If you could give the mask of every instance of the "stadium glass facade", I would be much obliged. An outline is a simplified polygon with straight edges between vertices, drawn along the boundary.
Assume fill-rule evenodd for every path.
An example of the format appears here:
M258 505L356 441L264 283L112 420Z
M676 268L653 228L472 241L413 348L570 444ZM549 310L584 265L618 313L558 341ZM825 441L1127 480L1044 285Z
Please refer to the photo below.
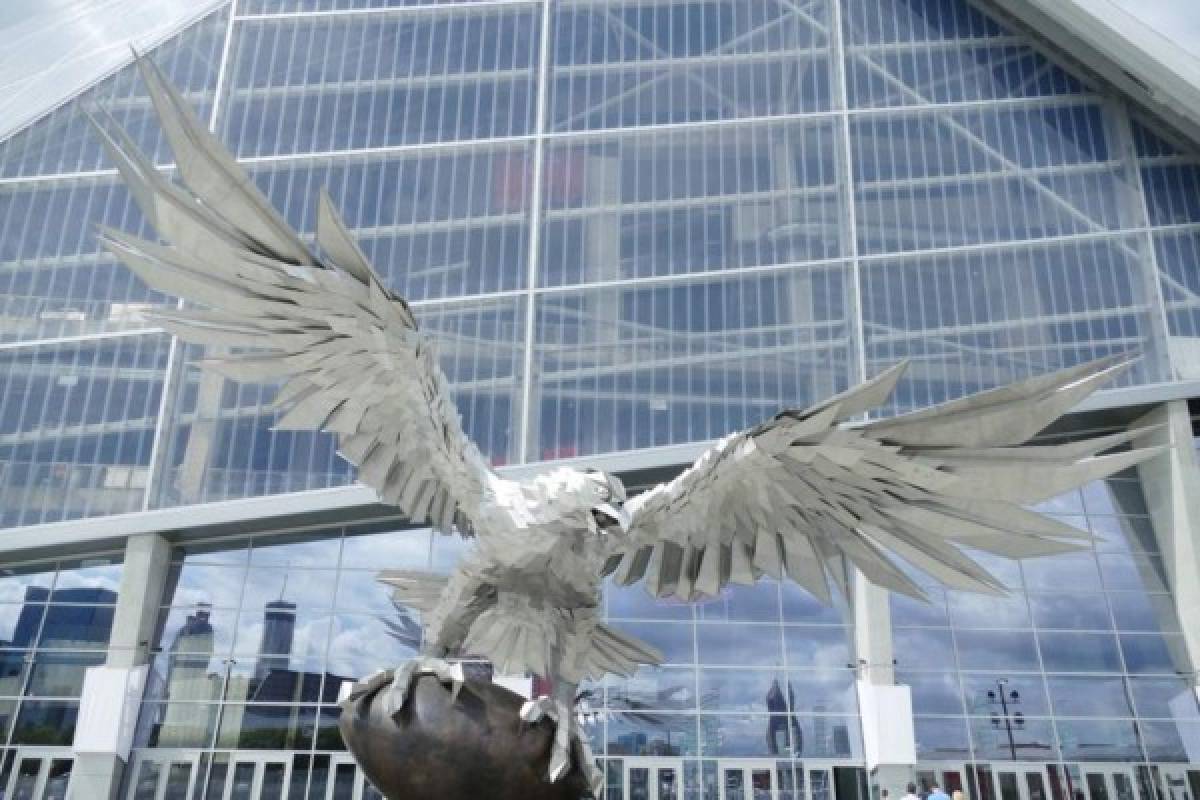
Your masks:
M233 0L156 48L152 54L297 229L312 232L317 188L327 186L375 264L435 334L468 431L499 468L565 458L606 457L610 466L749 426L785 406L804 406L909 357L914 363L885 414L901 412L1114 352L1139 351L1143 359L1081 424L1116 429L1155 409L1134 407L1139 390L1200 379L1200 146L1176 139L1112 91L969 0L497 0L414 4L397 0ZM1096 536L1089 551L1024 562L988 561L1013 592L1001 601L931 588L930 606L895 598L873 615L854 597L825 608L798 587L765 582L692 607L651 601L640 588L607 592L606 615L665 651L667 665L590 689L599 720L589 729L614 800L850 800L866 790L867 740L855 682L876 679L911 686L917 761L907 773L988 800L1194 800L1200 796L1200 711L1196 699L1200 571L1179 563L1179 540L1200 537L1200 521L1162 513L1162 477L1143 470L1086 487L1044 507ZM341 683L402 660L419 644L420 624L372 580L379 565L449 570L461 544L393 521L347 522L198 541L171 538L163 586L140 599L159 612L151 639L120 641L113 620L134 567L120 548L31 563L15 555L0 574L0 797L86 797L72 745L85 668L136 653L150 665L120 798L371 798L334 728ZM80 112L105 106L166 169L172 163L134 70L124 69L0 144L0 525L14 535L140 513L346 486L354 481L329 437L272 431L272 387L232 384L197 369L201 354L148 325L143 311L175 301L153 293L96 246L95 224L146 231ZM1169 482L1200 481L1191 452ZM889 665L868 654L862 641L891 641Z

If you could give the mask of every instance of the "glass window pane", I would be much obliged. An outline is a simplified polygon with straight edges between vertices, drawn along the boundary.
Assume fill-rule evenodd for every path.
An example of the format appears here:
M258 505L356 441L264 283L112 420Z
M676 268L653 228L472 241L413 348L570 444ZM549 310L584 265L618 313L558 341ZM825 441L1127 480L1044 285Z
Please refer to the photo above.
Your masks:
M723 620L742 620L750 622L778 622L780 613L779 582L764 578L752 586L731 586L722 591L720 597L701 602L697 606L697 615L699 619L712 621Z
M817 667L833 670L851 667L850 632L846 629L831 627L818 627L784 626L785 653L789 667Z
M1121 660L1117 650L1115 637L1110 634L1050 632L1039 634L1038 638L1046 671L1071 672L1118 672L1122 670Z
M1039 669L1037 654L1032 633L1000 631L955 631L955 641L960 665L964 669L1004 669L1033 671ZM938 654L931 654L932 659L940 658Z
M183 608L162 610L159 625L159 641L163 651L170 653L192 653L209 657L214 656L223 657L231 652L237 612L229 609L213 609L201 604L192 609Z
M1106 595L1098 593L1083 594L1058 592L1051 594L1030 594L1029 599L1036 625L1042 629L1077 630L1095 630L1104 631L1113 629Z
M949 626L949 621L944 590L936 588L925 588L930 602L921 601L894 593L889 597L892 624L894 627L917 626Z
M167 588L165 596L170 606L191 607L203 604L217 607L238 608L245 582L246 569L241 566L214 565L189 562L173 565L168 575Z
M1130 677L1128 681L1139 717L1186 718L1200 715L1200 710L1194 690L1184 677Z
M913 713L917 715L926 714L963 714L962 695L958 673L950 672L907 672L897 672L896 679L897 684L910 686L912 693Z
M696 674L694 668L676 667L657 667L641 666L632 677L610 675L605 678L605 701L608 708L615 710L634 710L638 709L676 711L695 710L697 701ZM723 706L728 700L728 689L723 694L721 688L707 684L700 690L706 706ZM734 683L740 683L739 673L732 671L721 671L718 675Z
M777 667L782 664L781 633L779 626L750 624L732 625L724 623L699 623L696 627L698 663L703 664Z
M973 717L969 719L972 744L976 760L1048 761L1057 759L1058 749L1055 742L1053 729L1049 720L1041 719L1020 719L1011 714L1007 719L1002 713L992 717Z
M1047 681L1056 715L1070 717L1124 717L1133 715L1124 679L1068 676L1048 676Z
M556 286L830 260L843 256L840 232L843 225L837 184L835 128L825 119L724 126L705 126L563 138L548 145L544 175L545 202L543 285ZM806 304L818 312L827 301L810 293ZM829 291L822 273L813 273L817 288Z
M420 569L428 566L430 545L430 530L426 528L397 530L395 526L380 523L381 530L349 528L342 547L341 564L343 569L377 570L382 562L395 569Z
M697 754L697 716L684 714L660 714L651 719L642 719L624 715L616 716L607 723L607 752L609 756L693 756Z
M55 591L51 598L51 602L75 602L65 590L84 589L98 589L103 591L95 595L97 602L115 602L116 594L121 580L122 568L121 560L116 557L97 556L92 558L64 562L60 563L58 575L55 584ZM83 602L93 602L91 599Z
M73 742L78 709L78 701L42 701L27 700L22 703L16 722L13 727L11 741L15 744L68 746Z
M640 585L625 587L618 587L606 581L604 594L607 602L607 614L610 619L659 619L690 620L692 616L692 605L671 598L661 599L653 597Z
M962 761L971 758L966 724L966 720L960 717L918 717L914 719L917 754L919 759L932 761L953 760Z
M71 649L107 649L114 611L112 606L90 605L49 605L46 611L39 642L40 648ZM67 591L81 593L77 596L80 602L91 593L97 593L101 599L113 593L106 589L78 589Z
M1119 637L1127 671L1131 673L1155 673L1188 674L1192 672L1192 667L1182 636L1174 635L1132 634L1123 634Z
M1139 592L1110 592L1108 596L1118 630L1127 631L1150 631L1171 633L1181 631L1173 597L1165 594L1150 594Z
M899 667L909 670L950 670L956 668L953 640L949 629L926 628L896 629L893 633L893 643L896 662Z
M964 673L962 677L963 683L963 695L969 716L990 716L993 712L1032 716L1049 715L1050 708L1041 676L1009 673L1003 675Z
M950 591L947 598L951 618L955 626L966 628L1030 628L1030 616L1026 598L1017 592L1004 597L999 597L966 592Z
M311 747L316 723L316 708L307 706L275 706L247 704L247 705L224 705L216 745L221 748L279 750L294 749L304 750Z
M1056 724L1064 758L1070 760L1101 761L1136 761L1141 759L1141 749L1135 725L1132 720L1080 720L1058 719Z
M147 704L142 708L142 716L139 722L140 735L149 747L207 747L211 746L217 715L216 704L181 703Z
M32 696L49 697L79 697L82 690L85 671L89 667L105 664L105 654L99 653L91 654L42 652L34 655L27 694Z

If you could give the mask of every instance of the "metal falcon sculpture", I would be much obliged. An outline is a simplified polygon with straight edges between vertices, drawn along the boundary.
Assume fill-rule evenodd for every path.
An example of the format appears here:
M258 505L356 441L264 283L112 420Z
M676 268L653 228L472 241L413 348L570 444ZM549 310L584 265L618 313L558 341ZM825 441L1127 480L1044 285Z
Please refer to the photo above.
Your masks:
M885 402L906 367L901 363L862 385L805 410L786 410L761 425L721 440L674 480L630 499L615 476L563 466L526 481L507 480L494 472L462 430L450 388L406 301L388 290L360 250L325 192L319 198L315 252L291 229L151 62L138 60L184 185L163 177L110 118L93 120L131 193L165 244L103 228L102 243L152 287L210 309L157 312L163 327L186 341L237 350L204 365L234 381L280 381L278 429L332 432L361 480L415 522L475 537L476 545L448 578L399 571L383 574L399 600L423 611L423 657L359 686L360 693L391 684L385 700L398 713L415 674L426 671L459 683L462 671L442 659L464 651L486 657L503 673L534 673L552 680L553 695L527 704L521 715L530 720L549 715L558 720L549 777L556 780L570 769L577 684L661 661L658 651L602 623L598 609L603 576L625 586L641 581L652 595L689 601L716 595L728 584L751 584L764 575L791 579L826 600L832 583L844 592L848 563L881 587L920 598L922 591L895 562L897 557L956 589L1000 593L1001 584L960 549L959 544L1016 559L1075 549L1086 533L1022 508L1139 462L1155 451L1131 450L1099 456L1134 439L1130 432L1046 446L1020 446L1126 366L1119 358L1089 363L903 416L862 424L851 422ZM583 769L593 769L581 740Z

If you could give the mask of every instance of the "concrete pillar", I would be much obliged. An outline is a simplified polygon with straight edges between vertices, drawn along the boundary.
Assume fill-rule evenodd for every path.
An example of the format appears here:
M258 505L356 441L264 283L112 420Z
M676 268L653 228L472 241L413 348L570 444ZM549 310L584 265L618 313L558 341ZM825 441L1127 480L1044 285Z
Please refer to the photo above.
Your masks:
M853 599L855 647L858 670L857 690L866 762L872 788L871 797L880 797L880 789L888 789L891 798L903 797L905 784L913 779L916 761L915 738L910 687L895 685L894 653L890 614L890 596L888 591L872 584L855 570Z
M85 682L75 740L75 761L71 783L71 797L80 800L102 800L115 798L120 787L131 738L142 696L155 626L169 567L170 546L165 538L157 534L143 534L127 539L123 571L105 666L89 669Z
M1197 692L1196 670L1200 664L1200 626L1193 623L1200 615L1200 467L1194 447L1190 416L1186 400L1164 403L1133 423L1134 428L1157 424L1157 429L1135 440L1135 446L1168 445L1169 450L1138 466L1138 472L1157 543L1164 560L1165 569L1176 611L1182 624L1184 653L1173 653L1179 672L1190 673L1193 692Z

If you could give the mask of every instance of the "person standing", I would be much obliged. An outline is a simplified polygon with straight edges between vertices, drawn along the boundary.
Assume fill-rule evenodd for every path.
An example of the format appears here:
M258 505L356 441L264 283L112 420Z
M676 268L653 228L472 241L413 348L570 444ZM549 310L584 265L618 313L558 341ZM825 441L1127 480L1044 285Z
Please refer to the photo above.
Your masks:
M932 788L928 798L928 800L951 800L951 798L941 789L939 785L935 784Z

